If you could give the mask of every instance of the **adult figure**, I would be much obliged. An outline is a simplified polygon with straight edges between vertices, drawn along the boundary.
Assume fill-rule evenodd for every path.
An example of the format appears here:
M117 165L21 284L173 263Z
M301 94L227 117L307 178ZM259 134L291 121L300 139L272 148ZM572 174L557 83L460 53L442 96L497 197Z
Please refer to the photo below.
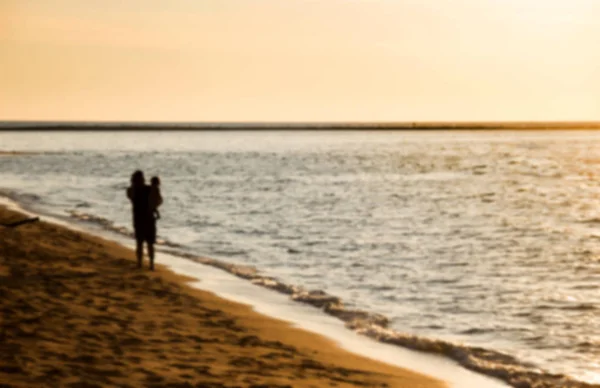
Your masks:
M137 170L131 175L131 185L127 190L127 196L132 203L133 217L133 224L136 243L136 252L138 268L142 268L143 256L143 242L147 243L148 254L150 262L150 269L154 271L154 246L156 239L156 223L150 205L150 187L146 185L143 171Z

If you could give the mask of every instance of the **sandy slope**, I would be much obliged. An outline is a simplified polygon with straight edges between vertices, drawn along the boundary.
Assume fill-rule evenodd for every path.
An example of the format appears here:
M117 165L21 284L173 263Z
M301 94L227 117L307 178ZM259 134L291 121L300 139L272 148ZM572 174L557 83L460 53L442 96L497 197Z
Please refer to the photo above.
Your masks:
M133 252L112 242L43 222L0 229L0 387L64 386L71 387L163 387L284 386L344 387L349 386L443 387L442 382L345 352L323 337L291 327L285 323L256 313L248 307L187 286L184 279L159 266L155 273L135 268ZM9 222L24 218L17 213L0 207L0 222Z

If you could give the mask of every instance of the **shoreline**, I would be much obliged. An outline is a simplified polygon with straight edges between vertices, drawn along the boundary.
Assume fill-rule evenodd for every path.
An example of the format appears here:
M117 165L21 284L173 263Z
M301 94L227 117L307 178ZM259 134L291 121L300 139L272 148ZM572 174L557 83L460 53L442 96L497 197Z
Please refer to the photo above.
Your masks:
M189 287L208 292L224 299L250 307L259 314L282 321L286 324L325 338L334 346L362 357L377 361L439 380L454 388L502 388L510 386L496 377L473 371L452 359L437 352L432 353L412 347L385 341L350 328L347 322L338 315L329 313L317 304L299 300L261 282L254 281L246 276L251 272L261 277L259 270L247 271L251 267L240 266L223 261L194 255L188 252L175 249L170 241L166 240L156 245L157 262L173 273L183 276ZM18 202L18 194L0 191L0 206L33 217L40 217L50 223L78 232L107 240L133 252L135 248L131 233L105 224L109 220L92 216L76 217L67 211L68 216L62 216L55 213L49 208L39 207L31 203L23 204ZM263 279L271 279L267 276Z
M299 300L259 282L251 281L244 265L239 273L236 265L188 253L174 249L168 240L157 246L157 261L163 269L184 279L184 285L194 291L207 292L228 302L237 303L250 308L268 319L274 319L293 329L298 328L302 331L323 338L331 346L359 357L411 372L426 378L432 378L447 387L464 388L499 388L513 386L534 386L542 388L569 387L593 388L600 385L574 380L564 375L537 370L524 370L520 368L498 369L494 364L499 354L511 363L519 361L510 356L481 348L402 333L387 329L372 323L362 328L350 327L346 321L311 302ZM135 248L130 235L122 231L106 227L105 221L86 217L60 216L47 209L30 204L22 206L16 193L5 192L0 195L0 207L31 216L40 216L50 224L116 245L133 254ZM307 317L320 321L327 319L334 321L335 329L318 324L307 324ZM274 308L264 305L265 299L278 304L278 299L284 303ZM207 271L219 280L214 281L203 275ZM241 288L239 291L231 292L231 288ZM286 312L277 311L282 307Z
M174 249L167 240L155 247L157 254L157 261L171 271L184 277L190 287L211 293L227 300L249 306L258 313L320 336L330 341L335 346L359 356L411 371L440 380L455 388L501 388L510 386L500 379L470 370L454 360L439 353L424 352L417 348L385 341L348 327L348 323L335 314L331 314L314 304L292 298L288 294L259 282L253 281L247 277L247 267L234 265L223 261L202 257ZM61 216L55 213L51 209L37 206L32 203L20 204L17 193L4 192L0 197L0 205L32 217L39 216L49 222L74 231L105 239L133 251L135 247L131 234L121 229L107 226L106 219L94 217L75 217L68 211L69 216ZM253 273L260 274L255 269ZM420 337L410 337L416 340Z
M155 272L136 270L133 251L116 242L45 221L13 228L1 228L3 238L0 243L0 269L3 316L7 317L2 326L4 367L0 369L0 381L19 387L32 383L49 382L56 386L95 381L91 386L129 385L172 386L191 386L202 383L273 384L297 386L317 385L415 387L432 388L445 386L441 381L345 351L328 338L296 328L285 322L256 312L249 307L191 287L188 278L175 274L159 263ZM4 222L17 220L25 214L1 205L0 220ZM178 359L177 363L162 365L173 359Z
M590 388L600 386L572 379L567 375L551 373L528 365L508 354L467 344L457 343L395 331L387 326L388 320L385 316L365 311L345 307L342 299L319 290L307 290L300 286L283 283L277 279L264 274L252 266L236 264L226 261L204 257L178 250L183 247L164 239L158 246L158 252L177 258L196 263L204 267L216 269L215 276L220 271L254 286L276 293L295 305L306 305L336 320L341 323L340 330L344 330L378 343L417 354L425 354L428 358L415 363L398 354L394 355L404 360L400 367L410 366L409 369L425 374L433 375L457 386L480 387L534 386L544 388L550 388L567 386L575 388ZM132 232L127 232L120 228L115 228L109 220L91 214L75 212L68 212L71 219L98 227L107 232L130 237ZM448 370L441 372L435 368L423 368L423 364L430 363L435 357L439 357L468 373L458 373ZM227 295L227 290L218 287L210 291L244 303L250 303L256 308L260 304L234 294ZM380 358L373 351L368 357L390 363L390 358ZM322 334L329 338L335 337L333 331ZM443 363L435 366L443 369L448 365ZM319 327L313 327L309 331L318 332ZM266 313L270 316L276 315L272 310ZM299 319L296 323L303 327L303 321ZM339 341L341 344L348 341L347 337ZM283 315L280 319L287 320L289 316ZM262 299L268 299L267 295L262 293ZM356 354L365 354L357 349ZM189 271L185 270L181 273L187 275ZM176 269L176 265L171 265L171 269Z

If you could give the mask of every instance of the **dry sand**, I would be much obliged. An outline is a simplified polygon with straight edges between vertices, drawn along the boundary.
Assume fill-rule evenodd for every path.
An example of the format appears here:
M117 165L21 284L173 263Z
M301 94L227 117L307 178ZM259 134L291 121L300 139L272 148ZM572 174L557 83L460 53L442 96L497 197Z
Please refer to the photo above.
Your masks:
M346 386L427 388L445 386L440 381L346 352L324 337L295 328L284 322L256 313L249 307L188 287L185 279L159 266L156 272L136 268L134 252L113 242L45 222L37 222L13 228L0 227L0 387L223 387L228 386L253 387L310 387ZM0 223L20 220L26 216L0 207Z

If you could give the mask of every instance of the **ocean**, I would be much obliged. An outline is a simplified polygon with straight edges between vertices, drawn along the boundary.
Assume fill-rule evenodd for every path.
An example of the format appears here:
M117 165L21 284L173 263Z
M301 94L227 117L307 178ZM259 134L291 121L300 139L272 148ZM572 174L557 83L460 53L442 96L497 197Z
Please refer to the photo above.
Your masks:
M325 310L347 320L347 327L386 342L448 356L467 368L516 384L537 381L564 387L579 381L600 386L600 170L600 132L586 131L232 131L72 132L0 132L0 150L34 151L29 155L0 157L0 192L27 206L57 216L93 223L116 233L128 234L131 230L131 209L125 193L132 172L139 168L149 177L159 175L164 201L157 229L163 250L216 266L320 307L331 301L339 303ZM354 313L359 320L346 319L340 310Z

